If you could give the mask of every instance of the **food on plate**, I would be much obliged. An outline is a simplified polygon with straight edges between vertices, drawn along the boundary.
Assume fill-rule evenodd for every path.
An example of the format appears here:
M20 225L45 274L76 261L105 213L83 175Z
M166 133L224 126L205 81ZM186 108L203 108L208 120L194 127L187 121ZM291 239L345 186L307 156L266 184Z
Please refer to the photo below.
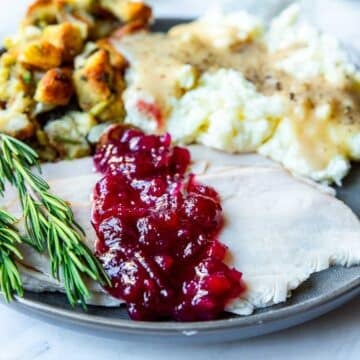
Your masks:
M112 128L107 135L106 143L99 148L94 157L96 169L105 176L96 183L93 199L92 223L97 233L96 253L112 282L112 286L106 288L109 294L126 302L130 318L137 320L150 320L173 319L180 321L191 321L216 319L221 315L228 302L238 297L246 289L241 280L241 273L225 264L224 260L228 249L220 242L218 237L224 222L219 196L215 190L201 183L192 174L186 174L190 164L190 154L187 149L179 147L171 147L171 137L167 134L163 136L145 135L141 131Z
M126 63L120 54L116 53L105 37L120 27L136 25L136 29L143 29L147 27L151 18L151 9L141 2L123 0L111 1L51 0L37 0L29 8L17 34L5 40L5 46L0 57L0 131L26 141L36 148L43 160L55 160L59 158L74 158L90 155L93 149L87 139L90 130L99 123L105 121L120 122L123 117L123 108L121 96L124 87L123 72ZM85 129L75 121L70 125L68 119L73 117L75 110L81 119L88 118L89 127ZM57 121L57 127L64 129L61 137L54 133L53 121Z
M17 262L24 259L19 246L26 244L38 254L47 254L49 267L53 278L57 280L62 279L69 303L73 306L80 304L86 306L86 301L90 296L89 290L84 282L87 276L102 286L110 284L110 280L99 262L83 241L85 232L79 225L69 204L52 193L49 185L43 177L38 173L41 169L39 163L39 158L35 151L21 141L7 135L0 133L0 194L5 204L0 209L0 289L7 301L13 300L15 294L23 296L23 284Z
M298 20L298 6L291 6L265 27L258 19L244 12L229 14L212 12L193 22L176 26L165 33L151 33L152 10L142 2L126 0L107 1L39 0L30 6L17 34L6 40L0 60L0 288L9 302L15 295L23 296L23 290L65 292L71 306L91 304L105 306L118 306L125 303L131 319L192 321L216 319L225 311L247 316L256 309L284 302L310 275L334 265L349 266L360 265L360 221L347 206L335 198L335 190L326 185L339 184L350 169L350 161L360 160L360 74L337 41Z
M125 121L149 132L169 132L177 142L186 144L196 142L228 152L249 152L256 151L281 163L294 173L325 183L335 182L339 184L350 168L350 160L359 160L360 118L360 74L350 62L343 50L336 40L297 20L299 11L295 5L273 20L266 32L256 19L244 13L226 15L212 13L192 23L175 26L166 35L141 32L118 39L114 38L112 43L129 62L130 66L126 73L127 86L123 96L126 113Z
M360 224L358 218L343 203L314 184L295 178L275 163L256 155L236 155L228 154L197 145L188 147L193 160L189 172L194 173L196 182L213 188L220 196L224 224L218 236L219 241L228 247L227 265L241 270L246 288L236 299L226 304L226 310L237 314L248 315L256 309L286 301L292 290L296 288L312 274L334 265L351 266L360 264ZM43 165L43 174L51 186L52 192L70 203L76 219L86 233L84 240L93 253L106 243L112 251L98 252L99 259L111 261L122 248L123 240L137 246L138 231L129 237L114 236L110 226L102 228L100 240L90 223L92 211L106 217L106 212L91 198L96 184L105 184L106 180L101 173L93 172L93 158L88 158ZM140 142L145 137L141 134L138 139L130 140L125 150L120 151L114 138L98 152L97 161L103 171L108 164L109 157L102 158L100 154L111 155L112 173L123 172L131 178L137 169L133 161L136 156L143 162L140 171L149 171L147 159L139 150L143 144L156 147L159 140L151 136L148 144ZM37 253L26 245L21 249L24 255L22 272L25 287L34 291L63 291L63 283L52 280L47 255ZM117 306L125 301L108 294L94 283L88 283L92 294L90 303L107 306ZM1 200L1 207L20 218L21 214L16 193L7 192L5 200ZM119 218L128 211L128 202L102 197L100 203L106 202L110 210L113 205L123 207L123 211L115 212ZM113 280L122 273L114 264L105 266ZM143 237L148 240L152 256L163 255L159 246L159 255L151 246L157 238ZM114 185L117 196L125 196L116 186L121 187L125 184L118 180ZM136 181L138 191L146 191L146 181ZM158 274L164 271L159 264L153 264ZM121 232L121 228L114 221L113 228ZM115 288L109 293L116 296L120 293ZM158 153L153 151L154 159L159 160ZM129 266L129 276L133 275L130 269L135 270ZM184 152L186 163L189 156ZM137 211L142 209L138 206L134 206ZM159 161L160 168L165 164ZM148 274L152 274L150 266ZM152 229L158 231L157 226Z
M123 122L136 126L149 133L170 133L174 141L181 144L198 143L228 152L257 152L279 162L294 173L322 183L335 183L339 185L350 169L350 162L360 159L360 75L342 47L336 40L299 20L299 6L292 5L266 26L259 19L244 12L225 14L215 10L193 22L176 26L167 33L154 33L150 31L151 9L143 3L132 1L105 1L93 2L48 0L36 2L30 7L17 35L5 41L6 49L0 60L0 99L4 106L0 113L0 130L25 140L37 149L42 159L76 158L92 154L102 132L109 124ZM87 119L88 126L79 126L77 121L68 121L76 113L82 119ZM58 137L58 127L63 131Z

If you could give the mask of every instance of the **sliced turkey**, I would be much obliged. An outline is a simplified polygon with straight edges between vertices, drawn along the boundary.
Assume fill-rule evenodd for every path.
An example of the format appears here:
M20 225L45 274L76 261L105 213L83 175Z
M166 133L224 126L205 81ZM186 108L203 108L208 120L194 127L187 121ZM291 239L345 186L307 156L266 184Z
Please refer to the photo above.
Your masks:
M342 202L308 182L295 178L276 164L257 155L230 155L199 146L190 147L194 161L192 169L200 182L214 187L221 196L225 220L225 225L220 235L220 240L230 248L228 262L243 272L247 288L246 293L228 306L227 310L244 315L252 313L254 309L279 303L285 301L292 290L296 288L313 273L327 268L332 265L354 266L360 264L360 222L354 213ZM86 231L86 244L93 250L95 245L96 237L90 222L91 202L92 191L100 175L93 172L92 158L43 165L43 174L47 179L54 193L70 203L77 221ZM22 246L24 257L22 266L25 288L35 291L63 291L63 285L51 279L47 256L36 253L30 247ZM93 295L89 303L106 306L117 306L122 302L107 295L96 283L88 282ZM8 210L20 218L21 214L16 192L10 189L0 201L0 207Z

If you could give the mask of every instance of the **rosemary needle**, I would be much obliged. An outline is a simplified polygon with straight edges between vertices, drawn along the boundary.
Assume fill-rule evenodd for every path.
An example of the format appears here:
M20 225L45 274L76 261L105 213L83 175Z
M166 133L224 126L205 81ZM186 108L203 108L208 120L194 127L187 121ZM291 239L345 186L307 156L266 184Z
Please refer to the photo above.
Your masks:
M91 296L83 276L87 276L96 281L101 285L110 285L109 280L100 263L82 241L84 233L75 220L70 206L63 200L51 193L48 183L41 176L41 170L36 152L24 143L5 134L0 134L0 195L5 189L5 180L9 181L18 191L20 201L22 208L26 234L22 239L39 252L48 251L53 278L63 280L67 297L72 306L81 303L85 308L85 302ZM33 171L33 167L37 167L40 175Z
M0 209L0 288L4 295L6 301L8 302L13 299L14 294L21 296L23 295L23 287L19 271L15 262L16 259L21 259L22 257L16 246L22 242L21 236L13 225L16 220L9 214L3 210Z

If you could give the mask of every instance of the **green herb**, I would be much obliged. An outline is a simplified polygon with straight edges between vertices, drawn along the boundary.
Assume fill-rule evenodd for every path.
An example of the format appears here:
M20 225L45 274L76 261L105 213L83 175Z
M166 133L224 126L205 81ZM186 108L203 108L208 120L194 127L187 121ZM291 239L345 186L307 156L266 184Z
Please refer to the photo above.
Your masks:
M113 100L112 96L111 98L101 102L92 107L89 111L89 115L90 114L96 117L97 116L101 114L110 104Z
M16 246L23 241L13 224L17 221L9 214L3 210L0 209L0 288L4 295L6 301L8 302L13 299L14 294L21 296L23 296L23 288L20 274L15 262L15 259L21 259L22 257Z
M33 167L37 167L39 173L40 171L37 153L24 143L7 135L1 134L0 161L0 194L5 188L5 178L17 188L23 212L26 233L23 240L40 252L48 251L52 273L53 277L59 280L63 279L65 287L66 294L71 305L74 306L79 303L85 307L85 300L91 297L83 278L84 274L102 285L110 284L109 280L100 263L82 241L84 232L76 222L72 211L67 203L51 193L47 182L39 175L33 171Z
M56 135L55 137L54 135L54 140L57 142L70 145L81 145L82 143L82 141L77 139L75 139L65 136L60 135Z
M32 82L32 73L29 71L25 71L22 76L22 78L24 82L26 85L30 85Z

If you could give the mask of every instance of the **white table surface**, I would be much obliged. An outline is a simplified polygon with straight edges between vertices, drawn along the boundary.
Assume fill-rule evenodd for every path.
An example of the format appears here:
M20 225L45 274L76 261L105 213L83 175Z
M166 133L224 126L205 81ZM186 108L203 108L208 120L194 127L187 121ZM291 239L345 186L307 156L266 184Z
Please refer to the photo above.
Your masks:
M0 303L0 360L64 359L68 360L77 359L97 360L110 359L159 359L186 359L191 357L195 360L230 359L293 359L335 359L360 360L360 297L336 311L300 326L274 334L228 344L214 344L186 346L175 344L134 343L129 341L109 339L85 334L78 331L55 326L19 313ZM314 0L312 7L318 15L326 11L326 16L318 18L319 25L335 33L336 25L341 24L341 36L359 45L360 34L358 23L360 16L359 2L355 8L356 1ZM12 31L22 13L27 0L0 0L0 38ZM178 15L175 8L180 3L185 15L202 10L213 1L197 0L185 1L153 0L149 2L158 4L158 13L167 14L171 11ZM242 3L235 0L224 0L227 6L234 7L234 3ZM254 0L250 1L242 0L247 5L253 6ZM274 3L278 0L265 0Z

